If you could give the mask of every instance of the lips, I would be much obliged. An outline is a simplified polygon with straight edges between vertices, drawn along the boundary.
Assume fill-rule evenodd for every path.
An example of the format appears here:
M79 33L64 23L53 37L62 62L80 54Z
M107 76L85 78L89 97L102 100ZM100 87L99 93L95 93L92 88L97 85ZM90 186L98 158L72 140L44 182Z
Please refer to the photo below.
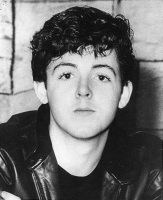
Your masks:
M73 111L75 112L96 112L92 109L88 108L78 108Z
M81 115L86 115L93 114L95 111L93 109L87 108L78 108L74 110L74 113Z

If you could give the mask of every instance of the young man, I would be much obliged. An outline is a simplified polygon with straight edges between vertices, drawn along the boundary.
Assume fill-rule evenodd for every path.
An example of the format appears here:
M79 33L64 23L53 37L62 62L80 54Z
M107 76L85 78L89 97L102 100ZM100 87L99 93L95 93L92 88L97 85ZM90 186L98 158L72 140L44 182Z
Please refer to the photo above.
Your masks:
M45 23L43 28L35 34L31 43L32 47L32 66L35 91L42 104L38 111L25 112L12 117L6 124L2 124L0 128L1 145L0 158L0 180L1 196L5 199L36 199L43 200L47 199L58 200L118 200L123 199L142 200L161 199L161 152L159 139L152 137L153 151L151 146L149 155L150 140L144 143L144 133L132 139L128 137L114 125L113 121L115 117L117 110L126 107L132 92L132 75L134 59L130 37L131 31L127 20L121 16L113 17L109 14L90 7L73 7L55 15Z

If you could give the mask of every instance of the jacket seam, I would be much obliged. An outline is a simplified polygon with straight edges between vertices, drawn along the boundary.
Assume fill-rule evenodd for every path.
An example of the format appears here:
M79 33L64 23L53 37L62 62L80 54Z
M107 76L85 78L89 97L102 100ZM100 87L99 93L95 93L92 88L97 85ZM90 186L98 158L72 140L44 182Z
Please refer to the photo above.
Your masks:
M41 191L41 187L39 183L38 179L34 171L33 170L32 175L33 179L37 193L37 194L39 198L39 200L43 200L46 198L43 196L43 192Z

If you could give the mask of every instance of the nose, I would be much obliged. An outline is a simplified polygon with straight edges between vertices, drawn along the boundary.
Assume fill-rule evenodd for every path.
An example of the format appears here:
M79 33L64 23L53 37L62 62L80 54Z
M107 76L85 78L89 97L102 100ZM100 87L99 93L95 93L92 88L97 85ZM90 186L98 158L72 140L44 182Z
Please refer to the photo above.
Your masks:
M84 98L82 97L87 98L91 98L92 96L92 90L90 89L89 82L88 80L79 80L78 86L76 92L76 97L79 98Z

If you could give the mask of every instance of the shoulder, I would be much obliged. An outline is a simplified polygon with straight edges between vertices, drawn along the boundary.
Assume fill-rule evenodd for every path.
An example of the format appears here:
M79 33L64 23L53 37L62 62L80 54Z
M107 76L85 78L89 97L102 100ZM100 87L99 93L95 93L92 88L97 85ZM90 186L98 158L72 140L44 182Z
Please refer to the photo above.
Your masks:
M16 128L20 127L25 126L36 118L37 112L38 111L33 110L35 111L30 111L24 112L17 114L16 114L12 116L11 117L7 122L0 124L0 131L1 131L7 128L12 127L18 127Z
M24 138L30 138L30 135L32 135L34 130L34 127L36 122L36 118L37 112L35 111L31 111L23 113L22 113L12 116L6 123L0 124L0 172L1 170L0 177L0 188L1 186L4 190L5 189L9 188L12 184L13 179L10 177L13 177L13 173L15 172L15 169L19 168L23 163L25 160L24 150L25 148ZM25 139L28 140L29 142L29 139Z
M27 112L26 112L14 115L5 123L0 124L0 146L1 148L10 150L11 148L11 151L18 147L23 138L29 137L32 133L34 131L37 117L37 111L29 111Z
M117 129L112 129L112 132L110 132L110 136L108 138L107 145L105 149L104 155L104 159L107 166L109 172L110 172L122 183L129 183L137 181L144 167L148 167L148 168L150 172L155 171L161 172L162 164L162 140L157 137L148 133L143 132L139 133L141 132L132 133L128 135L124 130L119 129L115 128Z
M163 153L163 141L157 136L147 132L139 131L134 134L132 140L133 145L138 149L141 149L138 151L142 151L140 155L141 157L142 162L146 167L148 170L148 182L146 188L147 188L149 193L154 193L154 191L162 190L163 169L162 165Z
M161 139L159 137L147 132L139 131L130 137L131 145L132 149L137 153L137 156L140 168L138 175L135 180L137 187L137 191L142 191L143 199L147 199L150 200L154 197L157 199L162 199L161 197L162 193L163 185L162 187L163 177L162 159L163 157L163 143Z
M144 181L144 188L145 186L144 193L144 198L147 199L153 199L154 196L157 199L162 199L162 194L163 184L162 186L163 180L163 169L162 165L163 153L163 141L158 137L154 135L144 132L140 131L133 135L132 140L132 145L140 152L139 155L139 159L141 162L142 166L141 175L143 178L140 184L142 186Z
M163 147L163 142L158 136L152 135L153 134L146 132L140 131L133 134L133 135L130 140L131 140L131 146L139 152L140 152L139 157L140 155L140 159L144 162L147 162L151 169L157 168L161 168L162 166Z

